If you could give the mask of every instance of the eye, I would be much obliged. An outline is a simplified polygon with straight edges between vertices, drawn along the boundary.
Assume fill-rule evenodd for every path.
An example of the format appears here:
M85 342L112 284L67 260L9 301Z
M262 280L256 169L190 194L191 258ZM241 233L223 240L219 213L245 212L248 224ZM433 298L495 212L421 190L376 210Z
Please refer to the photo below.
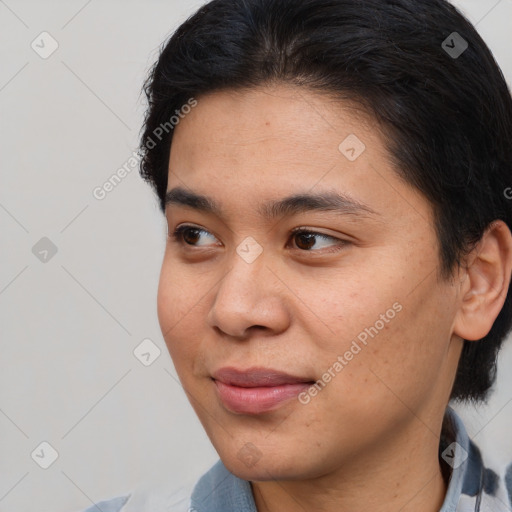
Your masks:
M198 243L203 235L209 236L216 241L216 239L212 234L207 231L203 229L191 226L186 225L182 225L175 229L172 235L173 239L179 243L188 245L193 246L200 246L198 247L209 245L206 243Z
M324 248L327 253L340 251L350 242L318 232L313 231L303 227L292 229L290 240L296 240L293 249L303 252L319 252ZM207 247L212 244L207 242L207 238L211 239L216 246L216 237L206 230L198 227L186 225L181 225L173 232L172 236L173 240L182 245L187 245L193 247Z
M295 244L298 249L302 251L312 252L317 252L317 250L328 249L324 252L336 252L340 250L349 243L349 242L321 233L309 230L302 227L292 230L292 238L290 239L295 240Z

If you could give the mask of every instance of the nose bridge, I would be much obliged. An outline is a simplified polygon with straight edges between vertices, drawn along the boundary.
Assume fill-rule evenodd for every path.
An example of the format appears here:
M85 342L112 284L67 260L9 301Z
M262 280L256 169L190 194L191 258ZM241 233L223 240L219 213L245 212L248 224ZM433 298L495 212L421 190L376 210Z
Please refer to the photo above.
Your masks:
M246 240L239 245L230 262L230 269L220 282L208 315L209 325L217 327L229 335L242 337L247 329L253 326L265 327L274 330L279 330L285 327L287 320L287 314L280 291L275 285L276 278L268 268L262 249L258 249L253 242Z
M262 256L248 261L238 254L238 247L237 253L233 255L230 266L230 270L221 281L214 301L222 306L225 302L234 312L237 308L241 312L253 310L266 292L267 287L264 283L268 282L269 274L268 269L265 268L265 262Z

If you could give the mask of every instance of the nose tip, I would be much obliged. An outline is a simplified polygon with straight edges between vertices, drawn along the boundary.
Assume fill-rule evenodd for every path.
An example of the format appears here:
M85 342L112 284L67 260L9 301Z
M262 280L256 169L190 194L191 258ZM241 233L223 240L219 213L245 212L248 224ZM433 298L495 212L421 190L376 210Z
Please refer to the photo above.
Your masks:
M247 263L241 256L225 277L220 282L209 311L207 320L210 327L215 328L218 332L240 340L247 339L252 333L279 332L285 329L289 323L289 315L280 291L276 287L276 279L263 264ZM248 242L250 252L254 255L254 247Z

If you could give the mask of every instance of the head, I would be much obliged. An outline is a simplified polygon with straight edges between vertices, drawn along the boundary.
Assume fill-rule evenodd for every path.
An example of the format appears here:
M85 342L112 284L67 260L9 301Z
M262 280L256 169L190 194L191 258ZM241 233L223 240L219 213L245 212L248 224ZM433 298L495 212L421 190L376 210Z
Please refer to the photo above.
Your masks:
M445 1L319 0L213 0L180 26L164 47L145 87L149 102L142 140L142 174L154 187L170 228L157 296L160 325L179 376L195 410L224 462L244 478L312 476L375 447L420 418L437 430L448 400L484 400L494 380L497 353L512 321L510 293L512 202L508 199L512 173L512 101L504 79L488 48L467 20ZM265 412L234 411L221 400L213 375L225 366L238 368L265 367L288 372L311 383L299 396ZM459 55L450 54L443 40L457 46L456 31L469 46ZM249 457L267 457L265 469L246 463Z

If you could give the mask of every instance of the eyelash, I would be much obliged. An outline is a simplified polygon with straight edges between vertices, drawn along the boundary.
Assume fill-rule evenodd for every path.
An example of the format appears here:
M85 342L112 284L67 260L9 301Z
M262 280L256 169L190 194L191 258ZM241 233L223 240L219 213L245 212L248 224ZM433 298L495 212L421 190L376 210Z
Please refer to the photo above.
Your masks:
M328 235L308 229L304 227L300 227L292 229L290 239L300 234L314 235L329 240L336 241L338 245L324 250L314 250L294 249L302 252L309 252L316 253L320 252L324 253L334 253L343 250L345 246L349 244L350 242ZM182 246L186 246L190 248L198 247L187 243L183 240L183 234L188 230L194 231L201 233L212 234L204 229L198 227L187 225L183 225L176 228L170 237L175 242Z

